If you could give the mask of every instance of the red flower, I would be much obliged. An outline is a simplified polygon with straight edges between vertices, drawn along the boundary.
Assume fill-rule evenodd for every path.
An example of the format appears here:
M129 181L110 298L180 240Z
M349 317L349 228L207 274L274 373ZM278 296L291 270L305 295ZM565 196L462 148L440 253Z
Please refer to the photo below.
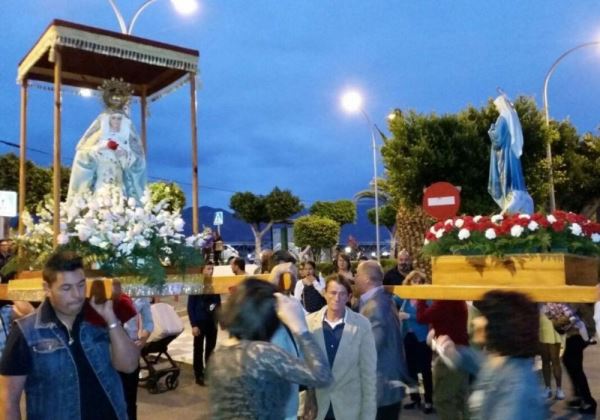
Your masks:
M111 150L117 150L117 149L119 146L119 144L115 141L113 139L109 139L107 143L107 147Z
M554 223L551 225L552 229L556 232L561 232L563 231L565 227L565 223L561 220L558 220L558 221Z

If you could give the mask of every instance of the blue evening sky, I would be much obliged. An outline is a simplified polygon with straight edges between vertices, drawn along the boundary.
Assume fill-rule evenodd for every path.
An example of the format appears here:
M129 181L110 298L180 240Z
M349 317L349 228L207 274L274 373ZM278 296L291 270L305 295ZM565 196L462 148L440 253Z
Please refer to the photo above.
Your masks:
M491 1L293 0L200 0L200 10L190 18L177 15L167 0L158 0L143 13L135 26L135 35L200 50L201 86L198 95L199 116L200 204L226 208L233 191L269 192L274 186L290 189L308 205L317 200L346 199L367 186L373 175L369 129L363 117L344 114L339 105L339 97L348 86L361 90L365 97L364 109L385 132L385 115L394 108L419 112L454 113L469 105L483 106L500 85L512 98L520 94L533 95L541 108L543 79L553 61L563 52L583 42L600 39L600 3L595 0L559 1ZM5 33L0 44L0 140L19 143L19 89L15 82L17 64L53 18L57 18L118 31L118 24L106 0L13 0L3 2L1 19ZM191 184L188 86L152 104L150 111L148 165L151 180L161 178L179 182L189 195ZM558 119L570 118L580 131L599 132L600 50L594 47L577 51L562 62L551 80L549 94L551 116ZM39 164L50 165L52 149L52 93L30 88L28 147L28 156ZM63 163L70 165L77 140L101 109L100 101L64 94L63 121ZM127 19L143 1L116 0ZM0 143L0 153L19 151ZM133 117L139 129L137 107Z

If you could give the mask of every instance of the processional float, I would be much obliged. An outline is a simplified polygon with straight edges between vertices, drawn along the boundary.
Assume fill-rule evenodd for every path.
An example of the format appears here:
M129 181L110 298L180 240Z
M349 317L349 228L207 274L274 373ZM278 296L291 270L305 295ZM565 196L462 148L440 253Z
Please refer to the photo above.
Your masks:
M192 168L192 232L199 236L199 224L196 81L198 70L199 51L151 40L60 20L54 20L19 64L17 80L21 88L20 127L19 208L19 237L25 233L24 218L26 190L27 111L28 87L34 83L54 92L53 107L53 157L52 222L53 242L55 246L59 243L61 228L61 209L60 194L62 98L63 88L88 89L96 90L103 85L104 100L110 110L111 96L119 102L126 86L129 94L139 100L141 117L140 142L141 155L145 155L148 143L146 117L148 104L175 89L189 83L190 101L190 127ZM38 300L43 298L40 271L26 271L18 274L17 279L0 287L0 298L19 300ZM195 284L167 289L160 287L162 294L178 294L226 291L240 280L234 276L222 278L218 287L203 284L203 280L196 270ZM112 152L125 154L126 146L115 138L105 142ZM74 183L72 178L69 191L81 189L96 182ZM85 139L87 132L79 143L78 154L86 144L94 146L98 139L90 142ZM115 105L118 117L127 119L122 103ZM98 119L97 127L100 133L108 124L108 114L104 120ZM85 178L86 169L78 168L78 176ZM155 294L157 288L151 286L144 294ZM135 176L146 177L141 168ZM188 267L187 272L195 272ZM94 275L103 275L97 271Z

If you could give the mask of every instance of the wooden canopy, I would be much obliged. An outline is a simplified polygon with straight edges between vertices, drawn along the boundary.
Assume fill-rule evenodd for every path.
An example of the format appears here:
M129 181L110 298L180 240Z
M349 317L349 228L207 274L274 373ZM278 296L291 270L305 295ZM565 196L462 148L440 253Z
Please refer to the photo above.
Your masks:
M119 77L131 84L136 96L153 95L192 73L197 73L199 55L198 51L162 43L155 41L60 20L54 20L19 64L17 80L20 84L24 80L34 80L53 83L57 47L62 55L62 84L75 87L97 89L106 78Z
M146 113L147 101L160 97L171 89L189 81L190 91L193 226L194 233L199 233L198 193L196 76L198 72L199 51L194 50L128 35L55 19L18 65L17 81L21 86L19 200L19 215L23 214L25 206L25 172L27 129L27 90L30 80L52 83L54 94L54 148L53 159L54 241L56 245L59 230L62 98L61 91L63 85L79 88L97 89L106 80L113 78L122 79L132 86L134 96L140 97L141 111L141 139L145 152L147 147L146 132ZM24 224L19 218L19 234L24 234Z

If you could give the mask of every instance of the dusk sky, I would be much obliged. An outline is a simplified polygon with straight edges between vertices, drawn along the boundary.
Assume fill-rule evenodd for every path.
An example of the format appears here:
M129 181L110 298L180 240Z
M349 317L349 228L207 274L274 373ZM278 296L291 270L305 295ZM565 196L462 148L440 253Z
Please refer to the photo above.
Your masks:
M543 80L552 62L567 50L579 44L600 39L600 3L596 0L558 1L485 1L283 0L199 0L200 8L193 16L178 16L168 0L158 0L142 13L133 32L138 36L199 50L201 88L198 93L198 122L200 169L200 205L227 208L232 192L268 193L274 186L290 189L309 207L316 200L347 199L366 187L373 177L369 127L362 116L345 114L338 101L347 87L364 92L364 110L385 133L387 113L395 108L426 113L455 113L469 105L484 106L499 86L511 96L531 95L541 108ZM4 0L1 19L5 33L0 45L0 140L19 143L19 87L15 84L17 64L54 18L112 30L120 30L107 0ZM188 85L151 104L148 125L148 172L151 181L161 178L178 182L189 195L191 188L189 92ZM556 119L570 118L580 132L589 131L597 134L600 120L600 48L592 47L577 51L561 62L549 85L550 115ZM52 148L52 93L30 88L28 147L28 156L41 165L50 165ZM63 163L70 166L77 140L103 107L98 99L63 94ZM128 21L142 1L116 0ZM138 104L133 104L133 118L139 130ZM0 143L0 154L19 150Z

